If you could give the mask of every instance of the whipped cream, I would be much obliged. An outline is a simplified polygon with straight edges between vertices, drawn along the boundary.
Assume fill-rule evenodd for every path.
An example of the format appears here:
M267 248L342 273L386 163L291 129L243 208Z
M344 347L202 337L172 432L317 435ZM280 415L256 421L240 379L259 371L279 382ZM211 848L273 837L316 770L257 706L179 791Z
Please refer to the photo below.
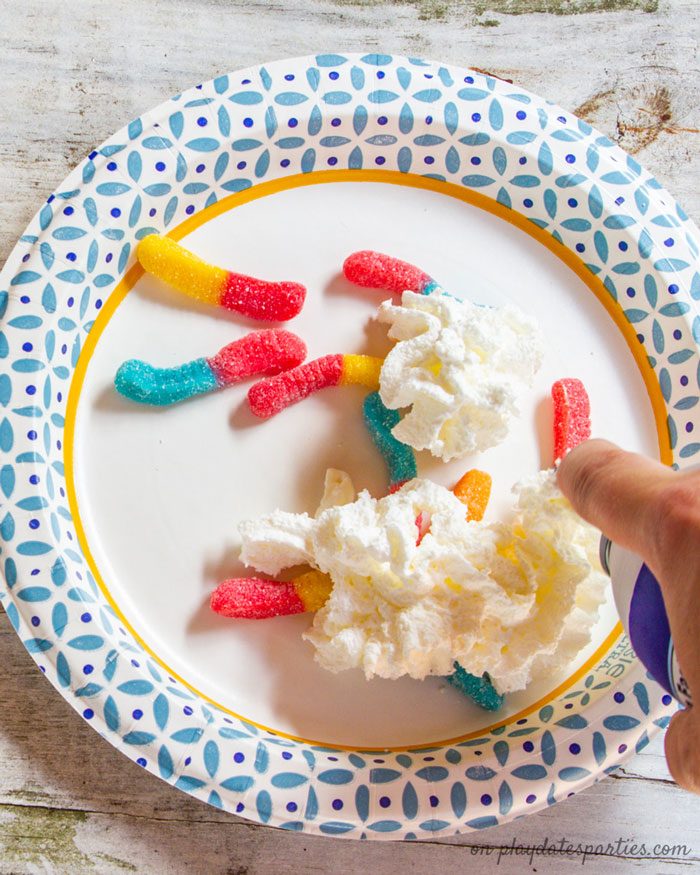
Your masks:
M400 305L387 301L379 307L378 319L390 325L388 335L397 342L387 356L380 372L380 395L384 404L391 409L412 408L391 431L397 439L418 450L427 449L434 455L446 461L494 446L505 438L510 420L517 412L516 399L531 382L541 363L543 344L536 322L512 304L497 308L479 306L438 291L425 295L404 291Z
M456 660L475 675L488 672L499 693L523 689L532 679L561 670L589 642L607 582L598 565L596 531L577 516L556 486L553 472L543 472L516 486L517 504L510 523L466 522L464 505L446 488L425 479L412 480L396 493L377 500L364 491L348 503L350 479L342 476L344 505L321 507L316 517L278 511L241 525L242 560L263 573L276 574L283 568L305 562L332 576L333 591L305 636L314 646L318 663L332 672L361 667L367 677L449 675ZM417 545L416 516L429 514L430 528Z

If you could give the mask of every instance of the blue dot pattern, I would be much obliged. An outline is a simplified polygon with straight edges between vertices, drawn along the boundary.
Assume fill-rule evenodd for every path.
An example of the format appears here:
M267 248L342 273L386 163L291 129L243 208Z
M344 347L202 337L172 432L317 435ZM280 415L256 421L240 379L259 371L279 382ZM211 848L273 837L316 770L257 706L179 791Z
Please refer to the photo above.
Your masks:
M270 825L321 835L379 839L432 838L491 826L548 806L588 785L643 747L674 711L632 657L627 640L619 637L599 666L519 723L509 719L473 738L435 746L429 759L416 750L388 751L378 765L363 751L344 751L287 739L217 709L166 673L119 624L80 551L66 499L62 437L68 391L85 339L98 313L133 262L135 245L145 234L173 231L185 218L263 182L333 168L356 171L374 168L451 183L520 215L579 259L584 268L599 279L611 306L633 327L666 407L666 432L676 466L695 461L700 446L687 426L697 412L700 278L698 233L683 211L644 168L585 122L510 84L473 71L385 54L320 54L224 75L176 97L125 127L91 153L40 208L0 273L0 599L16 632L55 688L110 742L152 773L209 804ZM626 668L612 683L607 668L618 661Z

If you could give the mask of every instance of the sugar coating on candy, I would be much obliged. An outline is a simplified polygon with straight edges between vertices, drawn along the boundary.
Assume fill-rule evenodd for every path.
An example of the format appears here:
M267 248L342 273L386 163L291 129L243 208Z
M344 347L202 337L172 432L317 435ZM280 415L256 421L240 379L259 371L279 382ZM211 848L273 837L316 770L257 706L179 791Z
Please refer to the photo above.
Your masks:
M358 384L374 390L379 389L379 377L383 360L377 357L366 355L344 354L343 359L342 372L340 381L342 385Z
M380 373L380 393L383 403L390 409L410 408L393 429L395 438L417 450L427 449L435 456L447 461L496 445L506 437L511 419L518 412L517 403L539 367L544 344L534 320L512 305L495 308L482 307L457 299L438 290L427 296L404 291L400 305L385 301L379 308L378 320L389 324L389 337L397 341L386 357Z
M363 414L365 423L370 435L386 464L388 471L390 484L403 483L416 477L417 473L416 461L412 449L395 438L392 431L400 420L400 415L398 411L389 409L383 404L378 392L372 392L366 398L363 405Z
M556 486L555 472L549 469L515 487L519 500L508 522L466 522L464 506L451 491L431 481L415 478L395 493L377 500L363 490L354 502L324 510L315 517L278 511L241 524L242 560L264 574L277 574L282 568L304 563L331 576L334 585L327 602L314 616L312 628L305 636L315 647L317 662L332 672L361 667L367 677L452 675L455 661L478 678L487 672L498 694L521 690L533 679L549 677L565 669L589 642L608 583L597 558L599 534L576 514ZM416 519L422 512L430 515L430 528L417 545Z
M306 288L300 284L286 281L280 282L265 281L237 273L229 272L225 280L219 305L227 309L236 311L250 318L262 321L286 321L297 315L302 309L306 294Z
M305 610L314 612L320 609L324 605L328 598L332 589L332 580L328 575L316 570L311 570L294 578L293 584L297 594L304 606Z
M447 677L448 682L453 686L472 699L485 710L496 711L503 707L504 695L499 694L486 674L479 677L466 671L459 663L455 663L453 673Z
M218 382L222 386L237 382L254 375L274 375L299 365L306 357L306 346L303 340L291 332L281 329L268 329L251 333L229 344L208 360L210 366Z
M479 521L483 518L490 496L492 484L492 478L488 473L475 469L471 469L465 473L452 489L453 493L467 506L466 521Z
M591 433L590 410L590 403L588 395L582 382L575 378L564 378L554 383L551 390L554 407L554 461L557 465L570 450L589 438Z
M338 353L313 360L269 379L258 382L248 391L248 400L252 413L261 418L267 418L321 389L339 384L342 376L343 356Z
M155 406L166 406L215 389L219 387L216 377L206 359L202 358L172 368L157 368L142 360L134 359L124 362L119 368L115 376L114 385L118 393L132 401Z
M279 583L275 581L256 578L238 578L223 581L212 594L210 604L214 612L230 618L251 619L265 619L277 616L284 616L297 613L303 613L306 609L295 588L293 583Z
M136 253L139 262L145 270L188 296L210 304L218 304L228 272L206 262L170 238L153 234L145 237L139 242Z
M297 315L302 308L306 293L305 287L297 283L266 281L226 270L208 263L170 238L154 234L141 239L137 249L137 258L146 271L164 281L189 297L238 312L245 316L262 321L286 321Z
M115 375L115 387L118 392L131 400L150 405L165 406L242 380L257 374L274 374L297 365L306 357L306 346L300 338L280 328L251 333L229 344L209 359L202 358L170 368L157 368L144 361L133 359L122 364Z
M352 253L343 264L344 275L352 283L363 287L376 288L400 294L406 290L422 293L430 286L436 286L431 277L417 267L393 257L369 250Z

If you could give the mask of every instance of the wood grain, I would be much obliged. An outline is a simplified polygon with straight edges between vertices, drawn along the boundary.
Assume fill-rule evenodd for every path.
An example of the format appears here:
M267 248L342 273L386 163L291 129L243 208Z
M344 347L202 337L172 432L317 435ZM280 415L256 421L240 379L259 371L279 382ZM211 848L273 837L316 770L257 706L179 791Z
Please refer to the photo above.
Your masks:
M700 215L698 17L696 0L415 0L411 2L292 0L285 2L160 0L149 4L136 0L4 1L0 24L0 264L44 198L90 149L128 121L172 94L223 72L272 59L326 50L380 50L434 58L487 70L578 112L638 157L697 219ZM700 800L679 790L669 779L660 738L615 775L549 810L496 829L448 840L407 844L359 843L298 836L253 825L205 806L149 776L99 738L43 679L4 617L0 618L0 873L73 872L213 873L376 872L553 872L581 871L582 856L527 857L507 850L510 845L536 846L545 841L605 845L624 839L686 846L689 854L666 860L600 853L587 858L586 872L677 872L700 866Z

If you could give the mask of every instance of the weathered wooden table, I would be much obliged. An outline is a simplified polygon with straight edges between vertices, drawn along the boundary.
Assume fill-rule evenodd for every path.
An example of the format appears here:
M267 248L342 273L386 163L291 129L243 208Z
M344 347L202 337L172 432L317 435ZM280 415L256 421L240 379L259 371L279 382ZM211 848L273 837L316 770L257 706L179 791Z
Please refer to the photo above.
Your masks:
M40 203L83 156L125 122L186 87L226 71L275 58L325 50L380 50L428 57L479 68L514 81L577 112L634 154L670 189L696 221L700 218L699 4L698 0L355 0L256 0L155 0L1 0L0 17L0 264ZM450 840L398 845L339 841L300 836L253 825L203 805L153 778L102 741L43 679L4 616L0 615L0 867L2 873L66 872L273 873L317 871L386 873L490 871L499 863L502 872L581 870L582 855L550 857L516 853L513 847L557 843L614 846L586 857L586 871L677 872L700 864L700 799L680 791L671 781L658 737L644 752L602 783L556 807L503 827ZM680 845L673 859L638 858L629 846L633 843Z

